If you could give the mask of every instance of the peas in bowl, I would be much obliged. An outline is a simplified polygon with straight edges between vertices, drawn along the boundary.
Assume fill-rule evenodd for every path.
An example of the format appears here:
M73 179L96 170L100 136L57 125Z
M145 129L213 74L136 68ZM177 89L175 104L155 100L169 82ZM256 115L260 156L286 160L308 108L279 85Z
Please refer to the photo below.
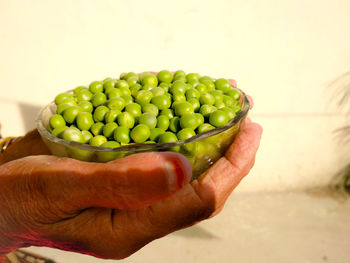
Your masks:
M53 154L57 156L69 157L84 161L95 162L106 162L132 154L153 151L172 151L182 153L192 164L194 179L206 170L225 153L239 131L241 123L249 111L249 102L244 92L233 86L227 79L221 78L215 79L195 73L186 73L182 71L170 72L164 69L156 75L149 72L138 74L131 72L121 74L119 78L107 78L101 81L94 81L86 86L80 86L74 89L57 95L52 102L41 110L37 119L37 128L43 140Z

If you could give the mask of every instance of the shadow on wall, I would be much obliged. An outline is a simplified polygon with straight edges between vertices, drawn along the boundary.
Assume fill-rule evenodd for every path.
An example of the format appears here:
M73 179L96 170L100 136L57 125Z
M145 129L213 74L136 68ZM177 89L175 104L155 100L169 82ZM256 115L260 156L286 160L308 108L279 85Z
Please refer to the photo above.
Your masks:
M36 120L38 114L42 107L42 106L24 103L23 102L19 102L21 103L18 103L18 107L19 107L23 122L24 128L26 132L35 128L36 128L35 120Z
M346 114L350 116L350 71L343 74L336 79L330 83L329 88L335 92L332 99L336 104L337 108L341 111L345 111ZM346 155L350 157L350 123L346 123L341 127L337 128L334 132L336 141L344 150ZM333 179L334 182L343 189L350 195L350 159L343 166Z

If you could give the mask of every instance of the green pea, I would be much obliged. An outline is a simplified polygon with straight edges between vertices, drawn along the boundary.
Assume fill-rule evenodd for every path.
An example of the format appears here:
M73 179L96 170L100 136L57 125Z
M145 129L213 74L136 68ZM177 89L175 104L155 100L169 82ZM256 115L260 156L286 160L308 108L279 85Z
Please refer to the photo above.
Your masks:
M150 133L150 140L153 141L158 142L159 140L160 135L165 133L165 130L164 130L160 128L155 128L151 130Z
M111 110L105 114L105 123L115 122L117 118L117 116L122 112L118 110Z
M144 77L143 78L141 82L142 82L142 85L147 85L145 84L153 85L155 88L158 84L158 80L156 76L154 75L148 75Z
M150 91L154 88L157 87L151 84L146 84L142 86L142 90L145 90Z
M79 112L76 119L77 127L81 130L89 130L94 123L94 121L91 113L87 112Z
M199 99L200 104L203 105L203 104L214 105L215 101L215 100L214 96L209 93L205 93L201 94L201 95Z
M185 94L186 90L187 90L187 86L184 82L177 80L173 83L173 84L170 89L170 91L172 94L176 93L180 93Z
M170 122L168 117L164 115L161 115L157 117L157 123L156 127L159 128L164 129L162 130L167 130L169 128Z
M236 114L235 110L229 107L224 107L219 110L223 111L227 113L226 114L228 115L229 120L231 120L235 118Z
M143 124L139 124L133 128L130 133L130 137L132 138L135 143L142 143L146 141L150 136L150 129L147 125Z
M235 89L232 89L228 90L225 94L236 100L239 100L241 95L239 91Z
M228 123L229 119L229 118L226 112L219 110L213 111L215 112L210 113L209 119L209 123L218 128L223 126Z
M51 116L49 122L51 128L54 129L61 126L66 126L66 122L63 117L59 114L55 114Z
M103 82L104 83L109 82L107 81L114 80L110 77L108 77L104 79Z
M200 101L199 103L198 99L192 98L187 101L190 103L191 103L193 107L195 112L198 112L200 108Z
M130 113L133 117L137 117L141 116L142 112L141 114L141 109L142 109L140 105L136 103L131 103L127 105L126 104L125 111L126 112Z
M103 90L103 82L99 81L95 81L91 83L89 87L89 89L92 93L101 92L102 94Z
M223 95L223 101L225 105L225 106L230 107L234 106L236 104L236 100L233 98L227 95Z
M116 88L115 87L116 80L111 79L107 79L109 80L104 81L103 88L104 86L104 91L107 93L108 90L112 88Z
M207 92L209 92L215 90L215 85L213 81L208 80L204 80L200 83L206 86Z
M118 98L122 96L123 94L123 93L120 89L114 88L112 89L111 89L107 92L106 93L108 97L108 99Z
M160 82L171 83L173 79L173 76L171 72L166 70L161 70L163 71L158 72L157 77L159 81Z
M95 136L104 134L103 133L103 128L104 124L101 122L97 122L93 124L90 129L91 133Z
M126 79L129 86L130 87L131 87L136 84L138 83L138 77L136 76L132 76L134 77L130 77Z
M163 88L159 87L154 87L154 89L153 87L151 91L154 98L154 96L164 95L165 94L165 90Z
M153 96L152 92L147 90L142 90L138 92L135 98L135 100L138 104L142 105L150 103L151 100Z
M129 89L129 85L127 81L125 80L119 80L115 83L115 87L119 89Z
M179 93L177 93L179 92L173 93L173 97L172 95L173 101L186 101L186 97L185 94Z
M198 90L194 88L191 88L187 90L186 93L186 99L188 100L192 98L199 99L199 98L201 94Z
M89 144L89 145L93 146L97 146L98 147L107 142L107 138L102 135L98 135L94 136L94 137L90 139Z
M119 125L119 126L123 126L132 129L135 123L135 120L133 116L128 112L123 112L117 116L117 121Z
M149 76L147 75L151 75L151 73L149 72L143 72L138 75L139 77L139 79L142 83L144 77Z
M195 88L200 94L207 93L208 91L208 89L206 85L202 84L199 84L195 86Z
M80 131L80 129L74 124L70 125L70 128L74 128L75 130Z
M159 114L159 110L157 106L153 104L146 104L142 106L142 112L145 113L147 112L152 114L156 116Z
M64 110L72 106L76 106L76 103L72 101L71 102L59 104L57 106L57 111L56 109L57 114L62 114Z
M106 104L109 109L119 110L122 111L124 109L125 105L125 100L123 98L119 97L120 98L114 98L109 100Z
M85 101L90 101L93 95L89 90L84 90L80 91L80 92L76 94L76 97L78 102Z
M104 93L100 92L96 92L92 97L91 101L94 107L97 107L105 103L107 99L106 95Z
M122 93L122 96L125 95L131 96L131 92L129 88L124 87L120 87L122 88L119 88Z
M233 106L232 107L232 108L237 114L240 110L241 112L241 107L242 107L240 103L239 102L237 103Z
M199 82L199 76L200 78L199 74L195 73L188 73L186 76L187 83L194 84Z
M177 142L178 140L177 136L174 133L170 132L166 132L162 134L159 137L159 143L166 143Z
M199 113L195 113L195 117L197 118L198 123L197 127L198 126L204 123L204 116L203 115Z
M164 115L168 117L168 119L172 119L174 117L174 113L172 109L163 109L160 114L160 115Z
M158 87L162 88L164 91L164 92L168 92L170 87L170 84L168 83L161 82L163 83L160 83Z
M150 113L143 113L139 118L138 120L139 124L144 124L148 126L151 129L155 128L157 124L157 120L156 116Z
M206 82L204 81L212 81L213 83L213 79L211 77L207 76L202 76L199 78L199 82L202 83L204 82L202 81Z
M89 132L90 131L85 130L81 131L81 132L83 136L84 142L85 143L89 143L90 139L94 136Z
M139 84L136 84L130 87L130 89L131 95L135 98L137 94L142 88L143 87Z
M73 91L73 92L75 95L79 93L79 92L84 90L88 90L88 88L84 86L80 86L76 87Z
M103 105L99 106L95 109L93 114L93 118L95 122L101 122L105 120L105 116L110 110L109 108Z
M63 103L66 100L72 100L74 99L74 95L69 93L62 93L60 94L55 97L55 101L56 105Z
M177 137L179 140L183 140L183 141L188 139L196 135L196 134L193 129L189 128L184 128L177 133Z
M209 92L215 99L215 101L223 101L223 92L220 90L214 90Z
M183 76L181 77L186 77L186 73L182 70L178 70L174 73L174 77Z
M180 104L180 103L184 101L174 101L171 106L172 109L175 110L176 105Z
M129 73L124 72L120 74L119 78L122 80L123 80L127 77L125 76Z
M215 127L208 123L204 123L202 124L198 127L197 131L199 134L215 129Z
M171 120L170 118L169 129L173 132L178 132L180 129L180 118L177 116L173 117Z
M122 126L120 126L115 129L113 137L116 141L122 144L128 144L130 141L130 129L126 127Z
M125 104L126 105L133 103L133 99L132 96L128 95L122 95L123 100L124 98Z
M214 105L217 109L220 109L226 106L224 102L222 101L216 101Z
M178 81L184 82L184 84L187 80L186 81L186 76L177 75L179 76L174 76L173 81L173 82Z
M81 108L78 106L73 106L69 107L63 111L63 115L64 119L67 123L74 123L77 116L80 111L81 113Z
M93 106L91 102L87 101L81 101L78 105L81 109L83 112L87 112L92 113L93 111Z
M113 122L108 122L110 123L105 124L103 128L103 135L107 138L112 138L114 134L114 132L118 126L117 123Z
M180 119L180 124L181 128L190 128L194 130L195 129L198 127L198 123L199 123L197 118L195 114L191 113L193 114L186 114L181 116Z
M130 78L136 78L138 81L139 77L136 73L132 72L128 72L125 76L125 78L123 79L128 80Z
M153 97L151 101L158 109L163 110L169 108L171 105L171 100L165 95L161 95Z
M210 113L211 113L216 110L216 107L211 105L205 104L201 106L199 111L205 118L209 118Z
M182 102L178 103L175 107L175 114L178 116L182 116L182 115L194 113L194 109L191 103L187 102Z
M111 148L117 148L121 146L118 142L114 141L108 141L106 142L101 145L100 146L100 147Z
M218 90L220 90L224 92L224 93L229 91L231 88L231 84L228 80L223 78L218 78L220 79L215 80L215 88Z
M68 128L64 130L62 134L62 139L69 141L80 142L80 143L84 143L84 139L82 134L81 131L77 130L73 128Z
M69 127L65 126L59 126L55 128L54 128L51 133L52 133L53 136L60 138L62 138L62 135L64 131Z

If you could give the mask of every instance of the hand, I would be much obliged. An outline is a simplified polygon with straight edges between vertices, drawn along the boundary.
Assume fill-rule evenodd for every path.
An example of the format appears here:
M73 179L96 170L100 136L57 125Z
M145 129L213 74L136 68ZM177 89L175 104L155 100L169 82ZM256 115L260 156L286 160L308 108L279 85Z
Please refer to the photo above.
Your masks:
M222 208L229 195L253 166L256 152L258 148L262 131L259 125L246 119L235 141L226 154L196 180L189 184L191 169L186 159L181 155L174 153L149 153L137 154L105 164L88 163L66 158L60 158L52 156L29 156L0 165L0 244L3 254L17 248L33 245L53 247L92 255L104 258L125 258L153 240L217 214ZM47 153L46 147L41 143L37 133L33 132L21 139L29 146L31 141L37 143L37 152L30 150L30 154ZM5 151L12 156L22 157L26 151L16 142ZM21 148L21 154L14 152Z

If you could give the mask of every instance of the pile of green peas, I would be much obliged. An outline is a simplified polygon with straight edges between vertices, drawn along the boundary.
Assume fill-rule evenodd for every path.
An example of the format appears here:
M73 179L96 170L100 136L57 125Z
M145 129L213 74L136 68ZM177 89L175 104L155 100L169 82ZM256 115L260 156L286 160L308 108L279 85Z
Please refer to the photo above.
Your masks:
M221 78L215 80L207 76L201 76L196 73L189 73L179 70L174 73L163 69L155 75L149 72L145 72L138 74L131 72L121 74L119 79L107 78L102 81L94 81L88 86L80 86L76 88L72 92L62 93L56 96L55 101L57 108L56 113L49 118L49 130L53 135L62 139L97 146L113 148L135 143L166 143L189 139L196 135L216 128L223 127L241 111L240 93L227 79Z

